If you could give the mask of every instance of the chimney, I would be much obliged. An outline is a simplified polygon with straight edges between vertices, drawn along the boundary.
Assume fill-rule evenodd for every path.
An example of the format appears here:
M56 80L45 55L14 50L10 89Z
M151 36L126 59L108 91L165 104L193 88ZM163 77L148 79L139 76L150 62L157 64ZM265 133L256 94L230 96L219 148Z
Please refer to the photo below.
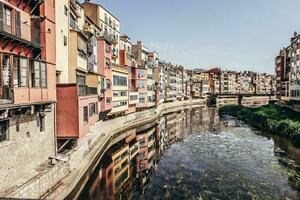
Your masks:
M295 30L294 35L294 37L297 37L298 34Z

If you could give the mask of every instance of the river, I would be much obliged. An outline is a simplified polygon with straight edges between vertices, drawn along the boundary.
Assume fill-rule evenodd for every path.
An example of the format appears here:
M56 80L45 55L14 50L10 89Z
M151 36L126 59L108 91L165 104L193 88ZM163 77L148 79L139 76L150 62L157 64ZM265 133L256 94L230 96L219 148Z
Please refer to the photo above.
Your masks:
M296 147L289 141L283 138L273 137L252 129L240 121L228 118L220 120L216 108L198 108L196 109L189 109L161 116L157 123L133 129L128 132L128 137L111 148L107 151L80 195L80 199L187 199L267 199L300 199L299 193L295 188L289 176L293 171L298 177L300 160L300 149Z

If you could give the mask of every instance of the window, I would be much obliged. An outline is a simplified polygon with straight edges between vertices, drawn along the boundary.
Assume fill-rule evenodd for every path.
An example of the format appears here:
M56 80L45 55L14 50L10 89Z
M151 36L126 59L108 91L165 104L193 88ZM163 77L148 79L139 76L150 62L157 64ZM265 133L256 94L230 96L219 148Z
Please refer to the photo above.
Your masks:
M105 81L104 77L101 77L100 86L101 84L101 90L104 90L105 88Z
M31 83L32 87L47 87L46 67L46 64L38 61L29 62L31 63Z
M140 81L140 79L137 83L139 89L141 89L145 88L145 85L144 81Z
M106 79L106 89L109 90L110 90L111 86L110 80L108 79Z
M41 63L41 87L46 88L47 87L47 83L46 70L46 64L45 63Z
M97 114L97 108L96 107L97 103L90 103L89 106L89 115L90 117L96 114Z
M77 45L77 50L78 56L79 56L83 58L87 58L87 43L83 38L79 37L78 36L77 43L78 47Z
M64 35L63 38L64 42L64 46L67 46L67 40L68 40L66 35Z
M113 76L113 84L116 86L127 86L127 78L125 77L114 75Z
M86 105L83 109L83 118L84 122L88 122L88 108Z
M133 101L138 99L138 95L131 95L130 97L130 101Z
M77 84L80 85L86 85L85 82L85 76L81 75L77 75L76 79L77 77Z
M11 26L11 12L10 8L9 8L5 6L4 9L4 14L3 12L4 17L3 15L4 19L4 24L8 26Z
M72 15L71 14L70 20L70 24L71 28L76 29L76 18Z
M39 118L40 132L45 132L45 116L44 115L40 115Z
M38 61L34 61L33 63L32 76L32 87L40 87L40 63Z
M65 5L64 7L64 12L65 16L68 16L68 9Z
M0 142L8 140L8 126L9 128L8 123L9 121L0 121Z
M3 56L3 77L2 75L3 81L3 85L5 86L9 86L10 72L9 73L10 69L10 57L8 56Z
M139 97L139 103L143 104L144 102L145 104L145 96L141 95Z
M111 102L111 97L107 97L106 100L106 104L110 104Z
M111 50L111 46L107 43L105 43L105 49L107 53L110 53Z
M127 91L113 91L113 96L116 97L122 97L127 96Z
M14 85L15 85L19 87L27 87L28 85L28 59L26 59L15 57L14 60L14 67L15 77L17 77L18 78L14 81Z
M114 108L118 107L125 106L128 104L127 101L122 101L118 102L114 102L113 105Z
M106 68L110 68L111 62L110 64L110 59L106 58L106 66L105 64Z
M139 70L138 72L138 76L139 78L144 77L144 71L143 70Z

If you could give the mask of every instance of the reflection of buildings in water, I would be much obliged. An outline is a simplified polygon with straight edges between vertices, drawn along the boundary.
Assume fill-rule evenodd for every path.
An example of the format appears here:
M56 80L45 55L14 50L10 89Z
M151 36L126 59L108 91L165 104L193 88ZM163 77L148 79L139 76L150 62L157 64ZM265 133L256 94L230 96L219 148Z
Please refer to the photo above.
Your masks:
M89 181L90 183L89 189L85 195L84 193L84 198L87 199L92 199L96 198L102 200L114 199L114 195L115 187L114 182L113 165L112 160L105 155L101 161L101 165L102 164L100 169L96 169L92 180Z
M145 170L149 170L153 165L151 162L155 153L155 145L156 131L156 127L153 127L149 129L141 132L142 133L137 133L137 140L139 143L139 153L137 157L137 172L139 173Z
M137 161L137 156L139 152L139 144L136 138L136 129L133 129L127 132L127 136L125 140L126 144L130 145L129 146L129 150L130 166L130 170L131 174L130 176L131 178L135 178L137 173L136 166L137 164L136 159Z
M184 111L179 111L181 112L177 112L176 115L176 140L180 140L182 139L184 134L183 133L184 117Z
M102 200L111 199L115 199L115 197L121 197L127 199L127 197L132 195L129 191L129 194L127 190L128 187L130 174L129 149L129 145L125 145L121 143L118 143L108 150L105 154L101 161L101 165L100 169L96 169L94 173L93 179L89 188L87 196L83 197L86 199L104 199ZM95 173L98 172L98 174Z
M129 145L117 144L116 144L107 152L108 156L110 156L112 160L113 164L113 168L115 193L121 191L124 184L129 180L130 172L129 166L130 162L129 157Z
M200 108L195 109L188 109L182 112L166 114L161 117L156 124L154 123L140 128L138 133L136 128L126 132L127 137L109 150L105 154L101 162L101 168L99 170L95 169L100 173L94 176L93 181L88 188L88 199L131 199L133 192L133 188L138 187L140 191L144 191L149 184L149 177L165 150L173 143L184 137L186 134L193 133L199 133L199 131L218 126L217 110L212 110Z
M176 114L178 113L169 113L171 114L164 115L165 119L165 130L168 136L168 143L170 144L176 141Z

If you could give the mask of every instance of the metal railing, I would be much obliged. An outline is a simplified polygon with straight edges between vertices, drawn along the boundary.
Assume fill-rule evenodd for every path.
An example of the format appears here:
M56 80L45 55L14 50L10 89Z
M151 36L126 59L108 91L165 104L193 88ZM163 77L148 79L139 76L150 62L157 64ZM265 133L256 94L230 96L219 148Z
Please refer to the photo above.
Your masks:
M78 94L79 96L92 95L97 95L97 88L93 87L89 87L85 85L79 85L78 88Z

